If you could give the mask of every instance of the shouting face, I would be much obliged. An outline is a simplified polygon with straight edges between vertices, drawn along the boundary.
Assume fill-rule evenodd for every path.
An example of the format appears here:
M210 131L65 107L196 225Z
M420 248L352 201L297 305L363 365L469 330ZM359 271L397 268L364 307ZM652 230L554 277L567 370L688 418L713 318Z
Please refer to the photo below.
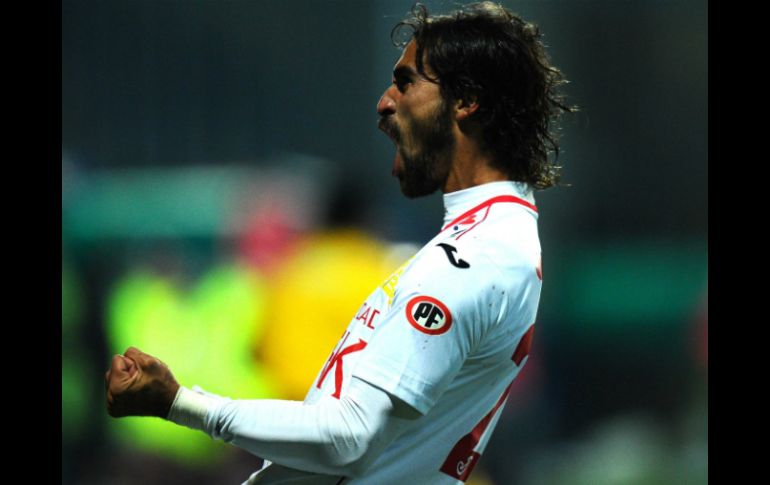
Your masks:
M377 110L381 118L378 126L392 139L396 146L392 174L399 179L402 192L406 196L412 198L428 195L444 187L448 176L455 144L455 139L452 130L453 122L451 105L445 102L440 93L439 85L418 73L415 61L416 45L412 40L406 47L393 72L393 84L386 89L377 106Z

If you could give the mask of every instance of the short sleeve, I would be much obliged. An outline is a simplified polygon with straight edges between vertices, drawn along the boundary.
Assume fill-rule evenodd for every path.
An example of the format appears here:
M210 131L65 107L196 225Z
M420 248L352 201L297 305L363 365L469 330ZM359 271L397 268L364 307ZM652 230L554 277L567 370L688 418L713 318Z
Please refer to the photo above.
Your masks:
M352 372L354 376L380 388L405 402L424 415L431 409L460 370L468 356L481 339L487 327L498 318L501 303L497 301L486 301L489 286L496 271L481 261L473 261L467 269L450 264L441 247L432 248L401 278L390 309L379 322L371 339Z

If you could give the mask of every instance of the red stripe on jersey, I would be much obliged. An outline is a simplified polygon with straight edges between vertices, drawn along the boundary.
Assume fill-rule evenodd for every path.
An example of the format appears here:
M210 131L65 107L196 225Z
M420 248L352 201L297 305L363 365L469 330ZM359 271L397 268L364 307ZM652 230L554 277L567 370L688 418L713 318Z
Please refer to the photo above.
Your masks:
M472 226L460 234L456 239L458 240L463 236L469 232L474 228L483 222L487 217L490 211L491 207L492 206L487 206L484 214L482 218L482 219L477 222Z
M512 357L512 359L517 366L520 366L524 358L529 354L531 346L534 330L534 323L527 331L522 338L519 343Z
M483 434L486 430L491 422L495 414L504 403L510 391L513 382L512 381L500 397L495 405L476 425L469 434L462 437L452 449L440 469L440 471L465 483L478 462L481 455L475 450Z
M462 219L468 218L474 213L479 211L496 203L503 202L511 202L520 204L536 212L537 212L536 206L520 198L509 195L505 195L492 198L472 208L456 218L442 229L442 231L460 222L466 222ZM472 219L468 222L473 222Z

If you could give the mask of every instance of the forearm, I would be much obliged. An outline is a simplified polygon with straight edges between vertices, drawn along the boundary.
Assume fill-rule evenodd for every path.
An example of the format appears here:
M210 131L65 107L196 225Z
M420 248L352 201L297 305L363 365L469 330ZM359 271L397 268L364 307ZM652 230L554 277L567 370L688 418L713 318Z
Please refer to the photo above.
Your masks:
M317 473L355 475L372 460L373 454L384 446L384 431L393 406L388 394L361 381L353 380L348 393L342 399L326 398L313 405L306 405L300 402L275 400L232 400L199 395L189 390L181 390L167 419L176 423L204 431L214 438L223 440L264 458L286 466Z

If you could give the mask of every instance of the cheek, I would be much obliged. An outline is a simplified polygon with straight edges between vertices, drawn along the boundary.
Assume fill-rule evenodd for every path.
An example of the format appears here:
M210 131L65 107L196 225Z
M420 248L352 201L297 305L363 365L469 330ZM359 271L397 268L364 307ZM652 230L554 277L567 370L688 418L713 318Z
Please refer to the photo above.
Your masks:
M415 111L411 109L404 109L399 115L400 119L399 126L402 138L402 142L412 145L419 142L419 133L422 126L421 121L425 118L422 118L420 113L415 113Z
M401 149L409 156L414 157L418 155L421 149L421 138L419 132L419 128L414 120L404 120L401 126L402 129L401 134Z
M399 119L398 120L397 126L400 136L400 145L412 145L414 140L414 121L410 113L406 112L402 112L398 114Z

